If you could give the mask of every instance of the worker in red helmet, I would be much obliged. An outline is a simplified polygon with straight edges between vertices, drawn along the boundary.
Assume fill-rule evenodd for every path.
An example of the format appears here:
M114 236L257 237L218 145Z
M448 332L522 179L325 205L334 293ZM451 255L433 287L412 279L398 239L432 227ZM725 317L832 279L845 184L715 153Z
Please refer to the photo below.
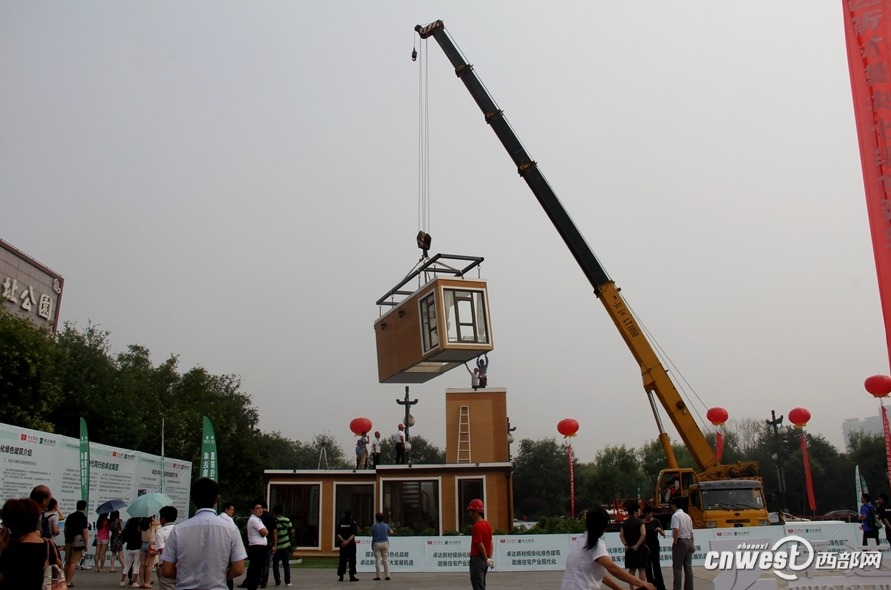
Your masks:
M395 464L405 464L405 442L406 444L405 427L403 423L399 423L397 427L397 431L394 436L395 444Z
M469 565L471 585L473 590L484 590L486 586L486 577L488 569L495 567L492 558L492 532L488 522L484 518L484 505L481 499L472 499L467 506L468 514L473 523L471 537L470 561Z

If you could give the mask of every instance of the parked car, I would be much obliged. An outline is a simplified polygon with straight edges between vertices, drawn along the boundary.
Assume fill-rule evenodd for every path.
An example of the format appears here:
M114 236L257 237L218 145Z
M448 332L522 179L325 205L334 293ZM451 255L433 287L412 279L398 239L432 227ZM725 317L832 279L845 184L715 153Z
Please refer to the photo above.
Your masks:
M785 512L781 513L773 512L768 513L769 520L771 524L781 524L791 522L810 522L810 519L805 518L796 516Z
M847 522L858 522L859 512L852 510L836 510L825 513L823 517L824 520L839 520Z
M523 529L528 530L533 528L537 523L537 521L526 521L518 519L514 519L513 523L513 527L519 529Z
M789 513L783 513L783 518L785 522L810 522L810 519L793 515Z

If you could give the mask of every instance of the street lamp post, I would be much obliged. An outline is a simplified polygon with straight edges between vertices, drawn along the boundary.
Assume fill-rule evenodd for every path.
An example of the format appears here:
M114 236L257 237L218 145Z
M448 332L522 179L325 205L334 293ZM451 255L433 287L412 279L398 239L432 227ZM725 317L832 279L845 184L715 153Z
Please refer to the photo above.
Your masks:
M780 512L787 512L786 505L786 489L783 463L782 450L780 440L780 426L783 422L783 415L777 417L773 409L771 412L772 419L766 421L767 425L773 428L776 450L775 456L778 481L778 486L780 497Z
M512 461L511 452L511 445L514 440L513 433L516 429L516 427L511 427L509 416L507 419L507 433L508 453L508 457L509 461Z

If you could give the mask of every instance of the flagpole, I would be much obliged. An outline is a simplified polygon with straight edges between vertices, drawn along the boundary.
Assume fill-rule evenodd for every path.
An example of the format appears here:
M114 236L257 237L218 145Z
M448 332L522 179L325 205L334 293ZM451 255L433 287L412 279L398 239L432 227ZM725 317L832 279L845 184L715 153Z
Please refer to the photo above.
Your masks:
M162 424L161 457L161 467L160 492L164 493L165 464L165 420L166 419L162 418Z

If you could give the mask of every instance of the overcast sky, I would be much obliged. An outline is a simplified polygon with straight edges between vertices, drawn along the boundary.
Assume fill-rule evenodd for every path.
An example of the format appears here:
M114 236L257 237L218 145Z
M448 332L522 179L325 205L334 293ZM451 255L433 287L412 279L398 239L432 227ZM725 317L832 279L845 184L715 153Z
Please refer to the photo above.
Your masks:
M374 303L415 266L418 223L419 63L411 62L415 24L442 19L627 300L669 359L703 419L708 406L723 406L733 418L765 419L802 405L813 413L809 428L842 447L842 419L876 415L880 406L862 387L867 375L889 372L862 182L839 0L569 2L97 1L8 0L0 4L0 237L66 277L60 318L84 328L91 321L109 332L114 353L133 343L149 347L156 364L177 354L182 372L199 365L216 374L238 374L259 410L261 427L301 441L329 432L351 450L350 419L364 415L388 435L401 419L404 386L378 384L373 324L381 312ZM508 411L517 439L557 436L556 422L570 416L582 424L574 445L579 461L589 461L607 444L638 446L658 435L636 364L592 290L435 42L428 45L432 252L484 256L482 276L489 281L494 340L489 383L508 390ZM411 389L417 433L445 448L444 390L470 384L461 368Z

